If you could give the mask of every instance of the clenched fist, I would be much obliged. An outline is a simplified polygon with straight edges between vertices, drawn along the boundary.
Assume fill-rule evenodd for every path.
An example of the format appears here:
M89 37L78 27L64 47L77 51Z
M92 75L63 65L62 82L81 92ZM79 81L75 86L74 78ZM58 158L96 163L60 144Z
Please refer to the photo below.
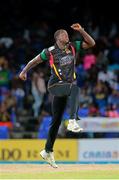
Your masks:
M76 24L72 24L71 27L73 29L78 31L82 28L80 24L78 23L74 23Z
M26 73L22 71L19 75L19 77L20 79L25 81L26 79L27 81L27 73Z

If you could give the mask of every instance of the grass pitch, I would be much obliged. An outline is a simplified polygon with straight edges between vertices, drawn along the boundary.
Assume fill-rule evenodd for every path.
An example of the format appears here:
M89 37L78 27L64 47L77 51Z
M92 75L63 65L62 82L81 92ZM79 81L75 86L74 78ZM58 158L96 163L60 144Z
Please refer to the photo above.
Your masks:
M94 165L96 164L88 165L83 165L75 164L69 165L59 164L59 168L55 169L46 164L41 165L41 164L17 164L0 164L0 179L119 179L119 165L110 165L112 164L104 165Z

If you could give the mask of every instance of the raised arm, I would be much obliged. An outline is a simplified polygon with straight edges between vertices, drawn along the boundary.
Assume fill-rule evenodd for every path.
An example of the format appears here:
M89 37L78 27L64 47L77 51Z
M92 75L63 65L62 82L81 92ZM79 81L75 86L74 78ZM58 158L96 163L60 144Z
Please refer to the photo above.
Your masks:
M35 58L28 62L28 63L24 68L19 75L19 77L20 79L25 81L26 79L27 81L27 72L34 67L40 63L43 62L41 58L40 59L40 55L36 56Z
M79 23L76 23L72 25L71 28L77 31L79 31L82 36L83 36L84 40L82 44L82 48L87 49L94 46L95 44L95 42L93 38L83 29Z

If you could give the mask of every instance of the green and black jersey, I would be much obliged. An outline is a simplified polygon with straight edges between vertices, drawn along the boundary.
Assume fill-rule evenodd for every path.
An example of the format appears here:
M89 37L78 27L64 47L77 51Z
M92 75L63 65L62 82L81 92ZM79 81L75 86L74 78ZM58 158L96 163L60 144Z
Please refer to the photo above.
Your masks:
M49 61L51 69L51 76L49 82L49 86L60 81L67 82L73 82L75 79L75 59L75 55L77 52L81 53L82 49L82 41L76 41L73 43L69 43L68 51L64 49L63 50L58 47L57 44L48 48L49 49L44 49L40 54L40 58L44 61Z

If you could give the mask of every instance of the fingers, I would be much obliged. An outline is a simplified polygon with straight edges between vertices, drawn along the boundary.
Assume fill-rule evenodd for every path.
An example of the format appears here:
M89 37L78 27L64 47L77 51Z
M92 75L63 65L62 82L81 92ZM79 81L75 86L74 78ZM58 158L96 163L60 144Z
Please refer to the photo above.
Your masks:
M74 23L76 24L73 24L72 23L71 28L76 28L80 29L81 27L82 26L78 23Z
M23 77L24 82L26 79L26 77Z
M26 77L19 78L22 80L25 81L26 79Z
M21 76L18 77L22 80L23 80L25 79Z
M73 28L73 25L69 26L72 28Z
M75 23L71 25L74 26L78 26L79 25L80 27L79 23Z
M21 74L19 76L20 79L25 81L27 79L25 75Z

